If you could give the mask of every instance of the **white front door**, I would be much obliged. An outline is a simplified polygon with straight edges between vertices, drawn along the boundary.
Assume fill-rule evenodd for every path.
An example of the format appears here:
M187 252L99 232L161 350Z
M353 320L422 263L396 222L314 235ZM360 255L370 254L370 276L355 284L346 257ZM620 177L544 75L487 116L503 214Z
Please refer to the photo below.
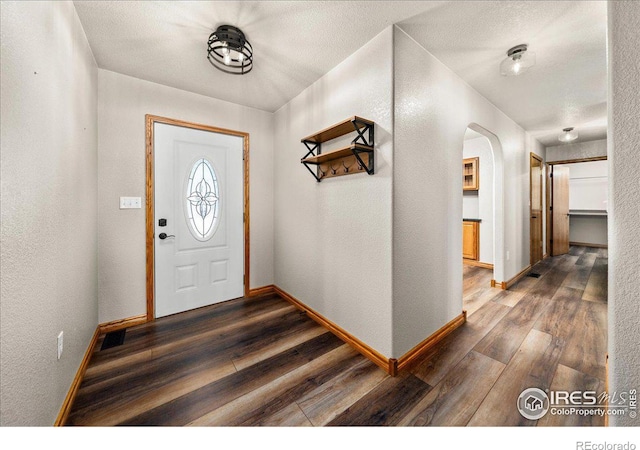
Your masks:
M154 177L155 317L160 317L244 296L243 161L243 137L155 122L154 127Z

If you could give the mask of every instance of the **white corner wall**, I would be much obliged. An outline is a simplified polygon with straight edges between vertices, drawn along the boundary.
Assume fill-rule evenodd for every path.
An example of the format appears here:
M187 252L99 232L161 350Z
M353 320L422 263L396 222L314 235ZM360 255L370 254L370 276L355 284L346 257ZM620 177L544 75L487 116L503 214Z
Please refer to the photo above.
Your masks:
M504 218L504 279L497 282L509 280L529 264L529 151L543 156L544 148L531 136L400 29L394 26L394 99L393 234L393 357L399 357L462 312L462 204L459 199L462 188L462 145L464 134L470 123L476 123L497 136L502 150L503 168L498 164L494 175L498 186L503 182L503 204Z
M145 209L119 210L119 196L136 196L145 198L145 115L150 114L250 133L250 288L274 284L273 268L273 114L100 69L98 73L98 112L99 134L98 157L98 203L99 319L101 323L146 314L145 216Z
M608 72L609 78L608 143L610 187L609 194L609 259L608 290L609 356L609 392L625 392L640 388L640 353L637 346L640 341L640 286L638 258L640 247L638 228L640 188L638 177L640 169L640 123L638 116L640 109L640 71L638 65L640 58L640 3L633 1L608 2ZM610 424L620 426L640 426L640 417L612 416Z
M98 324L97 299L97 206L97 67L72 2L2 2L0 26L1 34L1 152L1 214L0 361L0 426L49 426L53 425ZM64 349L61 359L57 360L56 341L59 331L64 331Z
M484 137L480 138L465 140L463 146L463 158L479 157L479 173L480 187L478 191L463 191L463 218L481 219L479 227L479 261L485 263L493 264L494 225L493 224L494 217L493 205L494 201L493 184L493 157L491 147L488 139Z
M367 344L386 356L391 356L391 225L392 127L392 27L384 31L275 113L275 284ZM299 161L306 151L300 139L354 115L375 121L375 175L359 174L328 179L318 183ZM326 152L335 142L323 147Z

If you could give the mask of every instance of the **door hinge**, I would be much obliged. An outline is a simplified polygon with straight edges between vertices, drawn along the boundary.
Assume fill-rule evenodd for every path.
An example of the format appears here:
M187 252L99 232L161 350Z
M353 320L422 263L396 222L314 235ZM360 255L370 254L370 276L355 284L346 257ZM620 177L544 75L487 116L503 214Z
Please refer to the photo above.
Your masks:
M551 211L553 211L553 206L550 206L549 209Z
M550 172L549 177L552 178L553 178L553 172Z

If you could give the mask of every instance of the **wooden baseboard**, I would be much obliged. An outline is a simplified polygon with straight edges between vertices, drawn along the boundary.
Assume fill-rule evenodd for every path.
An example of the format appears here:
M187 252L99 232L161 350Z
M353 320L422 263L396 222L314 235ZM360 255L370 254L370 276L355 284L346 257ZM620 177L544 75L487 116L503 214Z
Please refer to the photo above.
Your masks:
M64 401L54 424L57 427L64 426L66 422L78 390L80 386L99 337L101 333L98 325L90 342L83 358Z
M56 420L53 426L64 426L66 422L79 388L82 382L85 373L100 336L107 333L136 325L142 324L147 322L147 314L140 315L104 323L98 325L90 342L72 383L63 403Z
M570 246L579 246L597 248L608 248L608 245L606 244L597 244L578 242L569 242Z
M147 317L146 313L141 315L135 316L123 319L103 323L98 325L98 331L105 334L107 333L142 324L147 323Z
M253 297L275 293L275 286L273 284L261 287L252 289L249 290L249 297Z
M291 295L274 285L270 285L250 290L250 296L264 295L270 293L276 293L299 309L303 311L311 318L387 372L390 376L396 376L400 370L408 368L452 332L466 322L466 310L456 317L419 344L398 359L386 357L301 302ZM66 422L77 393L100 335L147 322L147 314L137 316L104 323L98 325L90 342L55 422L53 426L64 426Z
M463 259L463 263L467 265L484 268L493 270L494 266L493 264L472 260L467 259Z
M507 289L512 286L516 283L522 278L531 270L532 266L530 264L527 266L516 275L510 279L505 283L505 282L501 283L503 284L503 289Z
M533 266L529 265L523 269L523 270L513 277L507 281L498 282L495 280L491 279L491 287L495 287L499 284L500 289L506 290L512 286L516 283L527 274L527 273Z
M463 310L461 314L457 316L426 339L417 345L397 360L396 370L395 373L402 370L410 368L418 359L426 354L436 346L441 341L455 330L466 322L467 316L466 310Z
M396 376L399 371L409 367L435 346L443 339L457 328L466 322L466 311L463 312L412 349L398 359L386 357L351 334L312 309L285 291L274 285L274 291L276 293L299 309L305 312L308 316L342 340L384 370L391 376Z
M340 327L324 317L291 295L281 289L277 286L273 286L276 293L299 309L305 312L308 316L319 324L327 329L339 338L356 349L359 352L384 370L391 374L392 361L374 349L358 339Z

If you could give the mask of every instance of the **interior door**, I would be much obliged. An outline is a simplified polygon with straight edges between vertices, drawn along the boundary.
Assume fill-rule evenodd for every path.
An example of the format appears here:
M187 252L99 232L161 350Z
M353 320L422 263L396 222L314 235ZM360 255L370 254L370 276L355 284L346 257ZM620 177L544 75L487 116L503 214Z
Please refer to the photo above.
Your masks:
M160 317L244 296L244 284L243 188L243 137L161 123L154 123L154 189L155 317Z
M543 217L542 186L542 160L537 155L531 154L530 157L530 263L532 265L543 259L543 231L542 233Z
M552 207L551 211L552 217L552 255L555 256L568 253L569 249L569 168L557 165L553 166L552 181Z

